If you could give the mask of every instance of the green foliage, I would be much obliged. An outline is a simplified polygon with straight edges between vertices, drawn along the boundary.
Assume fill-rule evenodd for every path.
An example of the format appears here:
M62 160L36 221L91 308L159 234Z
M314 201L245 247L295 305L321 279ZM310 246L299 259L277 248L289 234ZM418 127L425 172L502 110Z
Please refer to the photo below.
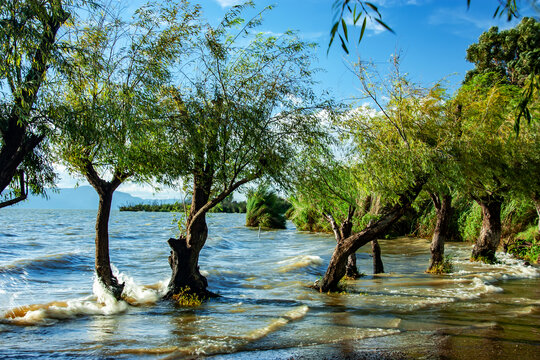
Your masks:
M462 236L464 241L468 241L473 242L478 238L482 224L482 211L480 206L475 202L471 201L470 206L461 213L459 217L458 224L460 233Z
M171 68L186 49L184 43L196 30L197 8L191 8L186 0L175 4L167 3L165 7L158 4L144 6L137 11L131 21L125 21L115 8L91 13L84 24L78 24L71 36L72 51L68 60L74 66L66 75L59 108L63 111L62 122L57 128L55 140L58 153L70 171L87 177L91 184L99 182L98 177L113 177L114 182L123 182L128 178L144 181L162 172L167 158L164 149L164 125L160 118L165 115L164 110L159 104L163 85L171 80Z
M253 227L258 227L270 229L282 229L286 228L286 219L284 214L290 206L286 201L278 197L274 191L263 185L254 190L249 190L247 197L246 226Z
M478 42L469 46L466 57L469 62L475 64L475 68L469 71L466 75L465 82L470 82L477 74L495 73L507 83L522 86L524 85L527 78L532 74L539 74L540 66L540 23L532 18L526 17L515 27L507 30L499 31L498 27L493 27L480 35Z
M45 139L56 120L56 115L50 101L52 90L57 91L54 74L63 68L62 59L67 44L58 40L64 32L64 26L74 14L74 7L87 8L87 1L29 1L5 0L0 3L0 170L0 207L12 204L25 199L28 193L43 194L46 187L52 187L55 181L48 144Z
M293 196L288 199L292 205L286 216L293 222L297 229L301 231L320 232L330 232L332 231L329 223L323 219L319 209L315 208L313 204L303 201L302 197L297 197Z
M538 263L540 258L540 236L537 225L532 225L522 232L521 232L516 235L514 240L510 242L507 246L507 251L511 254L515 255L519 258L529 261L532 263Z
M533 117L531 105L534 101L534 95L540 88L540 23L532 18L526 17L514 28L499 32L497 27L493 27L480 36L478 43L471 45L467 50L467 60L475 64L475 68L467 73L465 81L469 81L478 74L494 73L505 82L524 88L518 102L514 107L518 110L514 127L518 135L520 130L520 120L523 116L530 123Z
M181 288L179 292L171 297L179 305L185 307L197 307L201 305L203 300L196 294L191 292L190 286L186 286Z
M294 33L289 31L278 37L254 31L261 23L266 8L253 18L246 21L240 16L248 4L231 8L218 26L204 25L190 43L194 51L191 63L182 69L183 78L174 86L168 86L159 105L169 112L165 122L168 129L167 141L170 151L166 178L174 180L181 178L188 191L198 192L196 211L189 221L206 213L242 185L261 178L283 183L297 153L302 151L324 134L319 130L318 112L328 105L312 91L314 69L311 64L314 45L303 41Z

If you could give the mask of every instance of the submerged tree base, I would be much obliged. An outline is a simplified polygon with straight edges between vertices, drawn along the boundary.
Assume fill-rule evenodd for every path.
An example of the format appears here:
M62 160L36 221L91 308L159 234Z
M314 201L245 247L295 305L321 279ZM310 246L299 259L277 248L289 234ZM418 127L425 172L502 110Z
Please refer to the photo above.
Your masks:
M494 251L488 251L481 253L477 254L473 254L470 259L470 261L475 262L482 262L486 264L493 264L497 263L497 260Z
M168 286L168 290L164 298L171 299L178 294L189 295L196 295L201 301L210 298L214 298L220 296L206 289L208 286L207 280L200 272L197 263L198 254L195 254L193 247L187 247L186 238L182 236L179 239L171 238L167 241L172 250L168 260L173 273Z
M434 262L426 271L426 273L433 274L447 274L452 273L454 269L452 263L451 256L445 256L442 261L438 262Z

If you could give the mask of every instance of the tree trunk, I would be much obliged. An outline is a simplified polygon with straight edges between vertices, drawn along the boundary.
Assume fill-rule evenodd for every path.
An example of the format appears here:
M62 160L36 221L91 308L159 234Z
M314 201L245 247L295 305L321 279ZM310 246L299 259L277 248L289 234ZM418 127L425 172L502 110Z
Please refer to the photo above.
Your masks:
M445 242L450 236L449 232L452 213L452 209L451 205L452 199L451 195L445 194L441 196L433 193L430 193L436 212L437 219L430 248L431 254L430 264L427 270L429 272L444 262L444 250Z
M383 212L382 218L368 225L365 229L360 232L348 237L337 244L324 277L316 286L322 292L337 290L339 282L346 272L346 266L349 255L357 251L359 248L367 243L384 235L385 231L401 217L418 195L422 188L426 180L420 177L410 188L401 195L397 204Z
M352 218L356 209L355 207L349 206L348 216L346 220L342 224L340 230L341 236L341 240L348 238L351 234L353 225ZM350 278L356 279L360 277L360 274L357 268L357 264L356 253L354 252L349 255L347 260L346 269L346 276Z
M171 298L172 296L181 292L195 294L202 298L214 297L216 295L207 290L208 284L207 280L200 272L198 262L200 252L206 242L208 233L208 228L206 222L206 212L195 216L208 202L211 188L211 178L204 178L200 176L195 176L192 200L190 211L186 224L186 234L181 236L177 239L169 239L168 243L172 250L169 259L169 265L171 266L172 274L167 293L164 298Z
M125 283L119 284L117 279L112 273L109 254L109 239L108 226L113 194L114 190L110 188L102 188L99 194L99 204L96 222L95 253L95 268L98 278L112 293L116 299L120 299Z
M349 206L348 215L346 219L342 223L341 227L338 228L337 224L333 216L329 213L325 213L324 215L330 223L334 233L336 241L336 243L340 243L344 239L351 235L353 225L352 220L356 208L352 206ZM355 279L360 277L360 273L358 271L356 263L356 255L357 254L353 253L349 255L346 266L346 276Z
M373 262L373 274L377 274L384 273L384 267L381 256L381 250L378 242L377 239L375 239L371 241L372 252Z
M384 273L384 268L381 255L381 250L378 242L376 239L371 242L372 253L373 265L373 274ZM368 195L364 200L363 211L363 215L367 214L372 208L372 196ZM376 211L380 211L379 210L378 206L379 200L376 199L377 205ZM371 225L372 221L368 224Z
M186 236L181 236L177 239L169 238L168 243L172 250L168 260L172 270L172 275L165 298L170 298L174 295L183 291L187 293L195 294L204 299L210 297L215 297L216 295L207 290L208 284L207 280L200 272L198 263L200 251L206 242L208 230L204 214L193 224L187 228Z
M495 254L500 242L501 234L501 209L503 198L499 196L486 196L481 198L475 199L482 209L483 219L480 234L473 248L471 259L476 260L481 260L487 262L495 262Z
M533 192L532 198L537 212L538 218L538 230L540 233L540 194L535 192L534 194Z
M94 187L99 197L99 203L96 221L95 254L95 270L99 280L112 294L116 299L120 299L124 288L124 283L120 284L117 279L112 273L109 254L109 238L108 227L113 195L114 192L122 182L131 175L128 173L123 173L115 170L113 178L110 182L101 179L90 160L84 159L84 174L89 183Z

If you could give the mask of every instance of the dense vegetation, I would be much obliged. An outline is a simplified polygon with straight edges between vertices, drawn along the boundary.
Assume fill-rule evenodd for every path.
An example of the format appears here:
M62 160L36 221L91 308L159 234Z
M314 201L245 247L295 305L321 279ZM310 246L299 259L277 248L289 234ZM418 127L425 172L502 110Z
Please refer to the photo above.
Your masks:
M244 9L254 7L253 1L231 8L215 26L202 19L199 7L184 0L145 4L128 19L113 3L56 0L33 2L9 0L0 4L1 23L0 74L2 97L0 112L0 208L24 200L29 191L39 193L56 180L50 163L62 163L70 173L91 183L99 197L95 239L96 249L95 269L98 279L119 299L124 287L113 274L110 263L108 225L114 191L126 181L171 185L180 182L191 200L189 204L135 206L131 208L185 210L179 225L180 234L169 240L172 276L165 297L178 300L179 293L198 300L213 296L197 262L208 237L207 214L214 211L241 210L230 195L249 182L274 183L290 196L293 207L288 213L299 229L333 232L337 243L325 276L314 286L324 292L334 290L343 276L357 277L355 253L364 244L372 243L375 273L383 271L377 239L402 235L432 236L429 272L450 271L443 243L450 240L474 241L471 260L494 262L503 237L505 250L531 261L538 261L540 210L540 24L532 18L524 18L516 28L502 31L493 27L467 50L467 59L475 65L456 92L449 95L442 82L427 86L417 84L400 70L399 55L394 56L387 74L380 73L368 62L352 66L365 104L348 106L334 102L314 90L313 44L289 30L278 36L258 30L268 7L246 20ZM247 219L248 226L284 227L285 204L263 187L248 194ZM346 5L357 2L383 25L379 11L368 1L342 1L337 14L354 13L354 23L363 18ZM515 2L507 1L502 9L509 17L516 16ZM344 20L332 29L332 37L341 23L344 39L339 35L344 50L348 40ZM83 19L76 18L76 8L85 10Z
M160 212L183 212L190 206L189 203L184 204L180 202L168 203L163 203L158 201L154 201L151 203L127 204L119 207L119 211L129 211ZM210 211L216 213L246 213L246 201L238 201L234 200L231 194L221 203Z

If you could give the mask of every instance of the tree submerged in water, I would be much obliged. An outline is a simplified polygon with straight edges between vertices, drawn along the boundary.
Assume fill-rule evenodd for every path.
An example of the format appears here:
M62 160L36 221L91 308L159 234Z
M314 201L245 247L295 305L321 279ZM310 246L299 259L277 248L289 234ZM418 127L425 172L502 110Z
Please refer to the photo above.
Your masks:
M255 190L250 190L248 193L246 220L246 226L251 227L257 227L269 229L286 229L286 219L284 214L290 206L288 202L278 197L274 191L265 186L261 186Z

